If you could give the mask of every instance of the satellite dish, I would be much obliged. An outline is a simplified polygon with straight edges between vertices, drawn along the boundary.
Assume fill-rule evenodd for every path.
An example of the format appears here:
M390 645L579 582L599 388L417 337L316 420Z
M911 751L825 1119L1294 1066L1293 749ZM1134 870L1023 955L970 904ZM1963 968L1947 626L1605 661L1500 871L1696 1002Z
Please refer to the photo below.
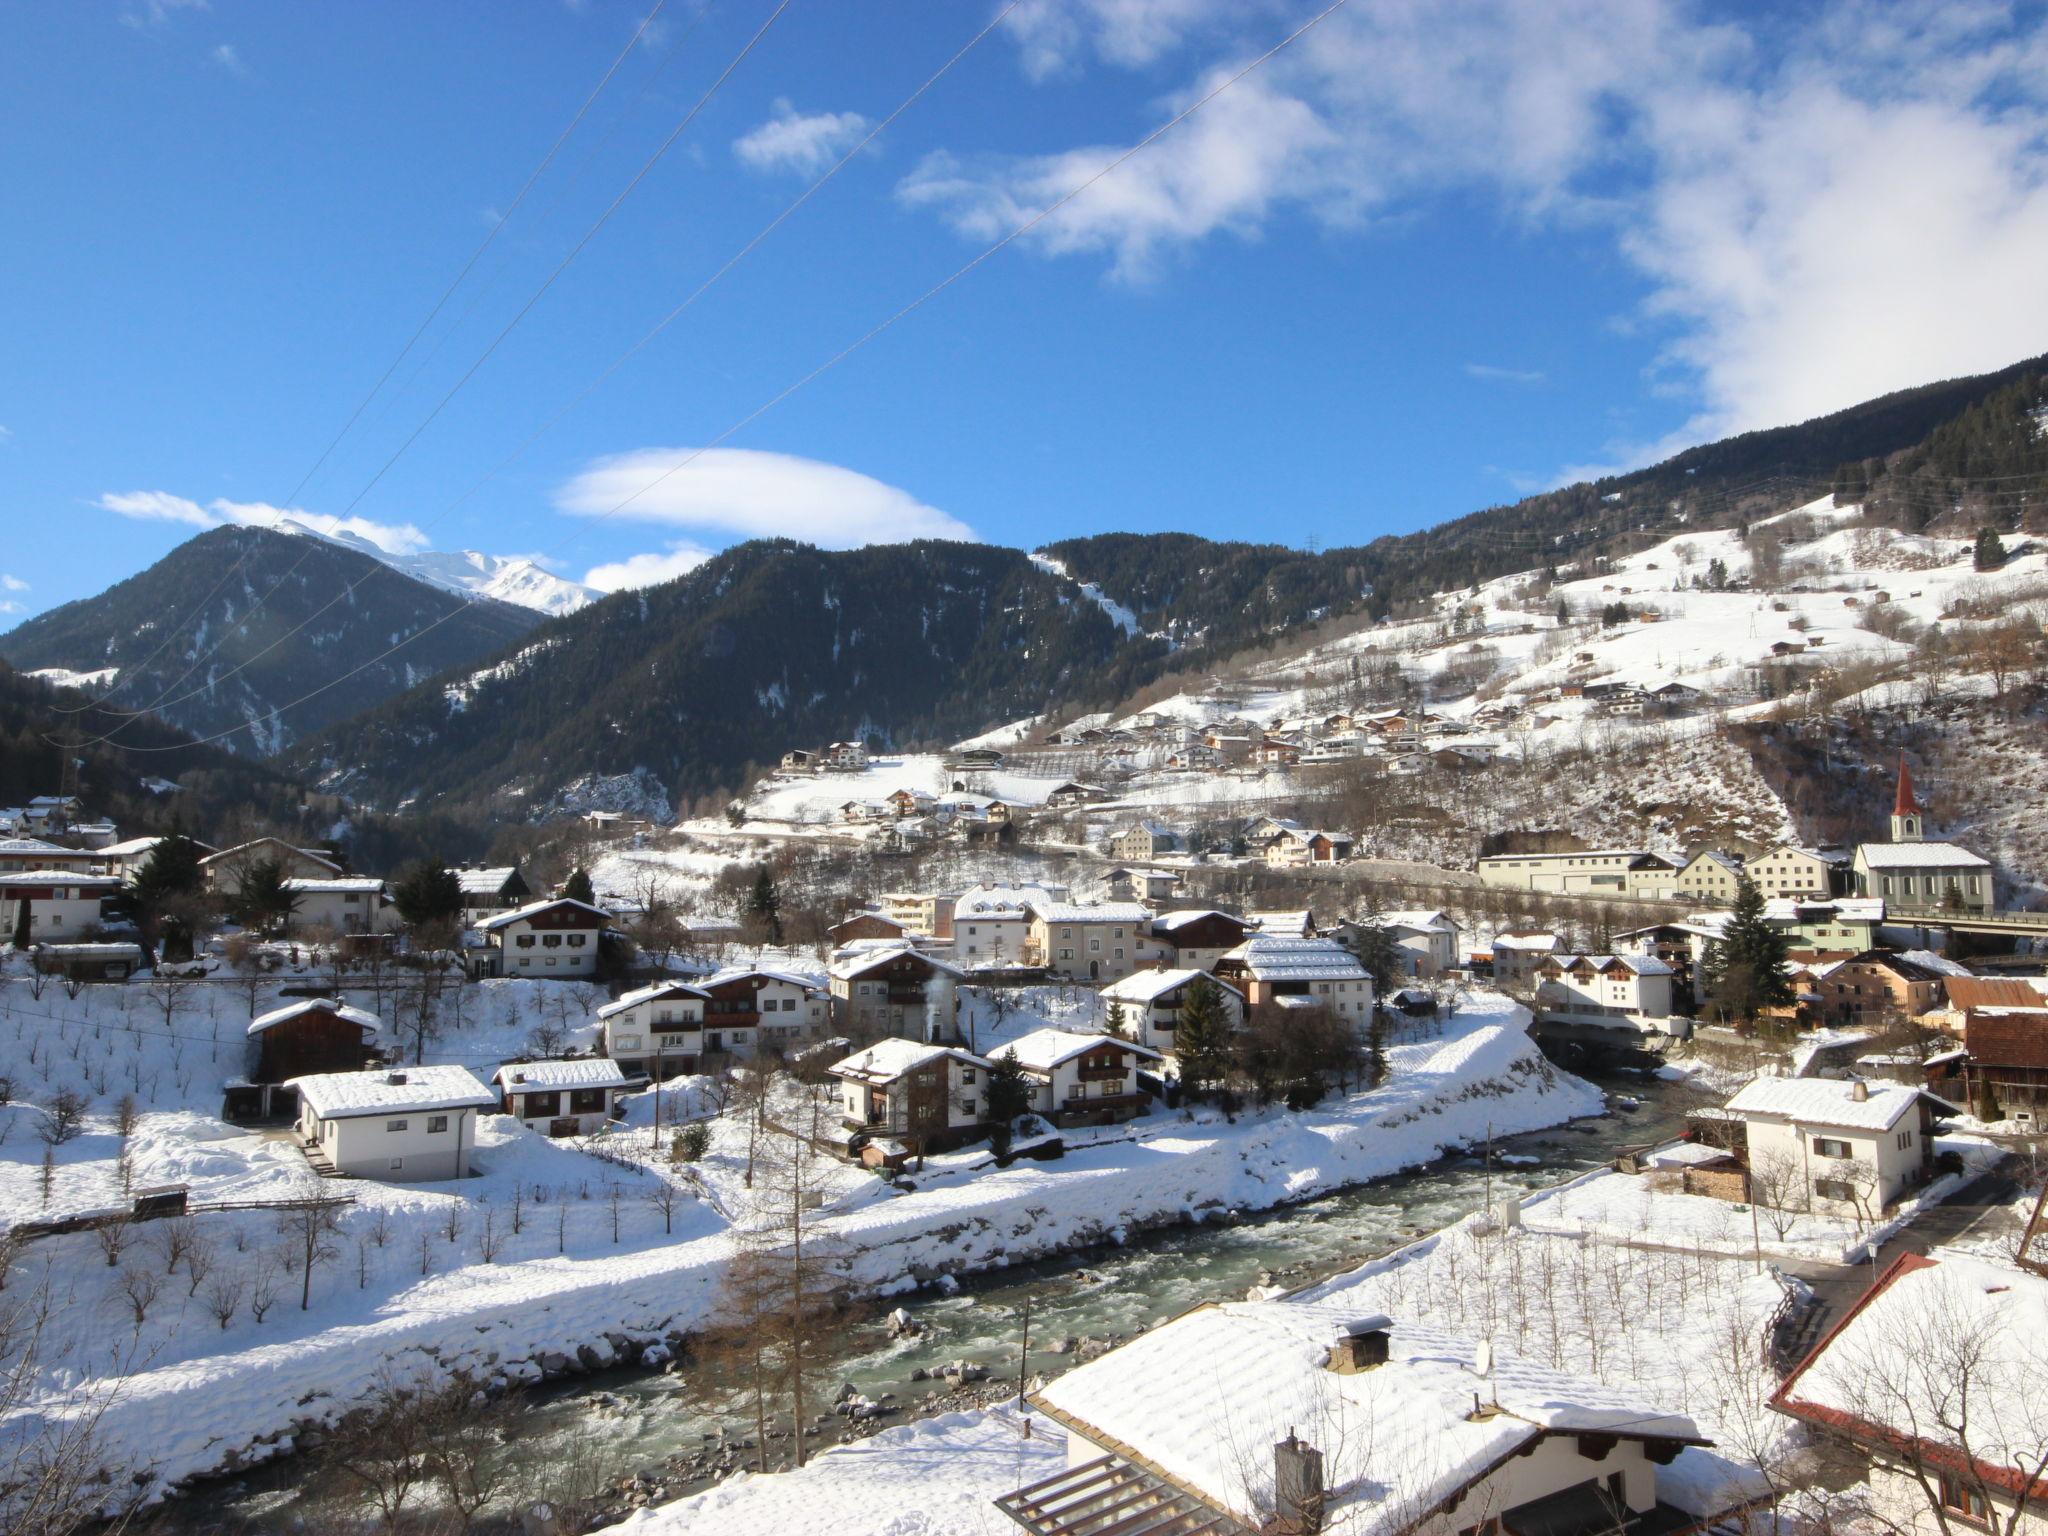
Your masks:
M1493 1348L1490 1341L1481 1341L1475 1346L1474 1373L1481 1378L1489 1377L1493 1364Z

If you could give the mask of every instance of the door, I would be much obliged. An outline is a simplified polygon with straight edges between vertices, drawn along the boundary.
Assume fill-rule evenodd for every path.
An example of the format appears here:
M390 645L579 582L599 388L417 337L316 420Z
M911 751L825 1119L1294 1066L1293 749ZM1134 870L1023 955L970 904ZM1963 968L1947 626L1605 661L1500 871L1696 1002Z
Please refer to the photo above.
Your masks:
M1089 973L1091 981L1099 978L1099 961L1091 959L1089 963Z

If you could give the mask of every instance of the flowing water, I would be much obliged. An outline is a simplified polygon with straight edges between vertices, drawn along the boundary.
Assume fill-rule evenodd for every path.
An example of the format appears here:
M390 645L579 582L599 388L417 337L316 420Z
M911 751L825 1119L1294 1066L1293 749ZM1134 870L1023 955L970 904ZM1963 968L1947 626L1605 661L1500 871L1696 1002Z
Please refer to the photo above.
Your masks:
M1297 1286L1343 1271L1477 1210L1487 1201L1555 1183L1610 1162L1619 1149L1677 1135L1683 1115L1675 1093L1652 1077L1595 1075L1610 1096L1608 1116L1499 1141L1491 1158L1459 1158L1225 1226L1173 1228L1137 1235L1124 1247L1064 1256L964 1280L951 1295L927 1291L900 1301L918 1328L913 1336L891 1339L884 1308L852 1328L814 1379L812 1413L829 1408L842 1381L898 1409L884 1424L914 1417L936 1383L911 1377L962 1359L980 1363L1001 1380L1015 1381L1027 1305L1030 1329L1029 1373L1049 1376L1078 1362L1076 1352L1059 1350L1070 1339L1119 1340L1204 1301L1242 1299L1254 1284ZM546 1460L602 1455L607 1482L646 1472L676 1491L684 1482L677 1472L724 1432L741 1439L754 1429L744 1412L718 1403L688 1370L672 1376L617 1372L563 1384L531 1395L517 1416L518 1456ZM197 1530L222 1526L254 1533L318 1530L297 1490L308 1469L302 1462L278 1464L201 1490L183 1503Z

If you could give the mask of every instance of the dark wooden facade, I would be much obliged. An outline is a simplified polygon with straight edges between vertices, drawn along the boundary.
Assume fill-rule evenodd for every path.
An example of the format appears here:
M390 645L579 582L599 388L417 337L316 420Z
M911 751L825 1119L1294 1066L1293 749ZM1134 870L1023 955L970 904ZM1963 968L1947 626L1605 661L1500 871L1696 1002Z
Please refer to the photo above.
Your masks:
M273 1025L259 1033L260 1057L253 1081L272 1085L303 1075L361 1070L370 1063L374 1054L366 1028L338 1016L331 1008L315 1007Z

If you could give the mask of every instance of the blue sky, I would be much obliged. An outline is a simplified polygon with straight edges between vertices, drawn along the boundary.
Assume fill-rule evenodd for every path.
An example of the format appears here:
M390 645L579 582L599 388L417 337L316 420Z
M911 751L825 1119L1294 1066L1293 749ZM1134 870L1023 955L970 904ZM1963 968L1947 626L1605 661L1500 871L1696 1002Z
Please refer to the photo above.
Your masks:
M1025 546L1092 531L1169 529L1331 546L1422 526L1571 477L2048 349L2044 24L2039 6L1833 4L1784 12L1630 0L1349 2L916 312L744 426L748 416L1302 25L1327 0L789 0L669 0L633 44L653 0L288 5L262 0L82 0L0 10L0 128L12 153L0 191L0 611L18 617L102 589L210 523L290 508L354 525L388 547L518 552L607 587L650 580L758 531L838 544L947 532ZM460 500L1000 13L1001 22L817 195L510 466ZM614 76L430 330L320 471L293 492L616 59ZM438 417L371 481L701 97L698 116Z

